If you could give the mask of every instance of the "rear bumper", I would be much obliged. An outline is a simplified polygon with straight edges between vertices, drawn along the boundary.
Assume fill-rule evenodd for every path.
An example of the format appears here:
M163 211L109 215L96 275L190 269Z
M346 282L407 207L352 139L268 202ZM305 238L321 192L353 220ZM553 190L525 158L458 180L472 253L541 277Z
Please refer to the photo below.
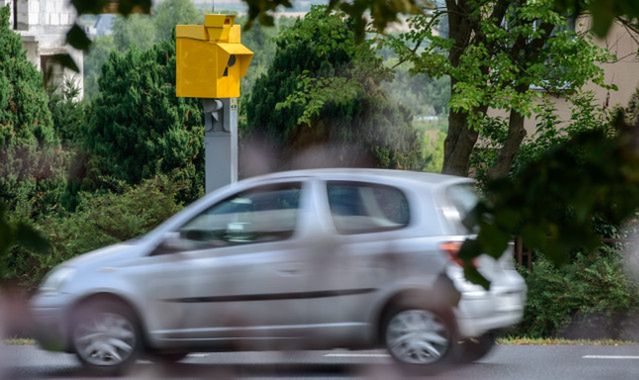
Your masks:
M515 325L521 321L525 306L527 289L524 281L518 273L513 270L507 276L491 284L490 290L485 290L479 286L469 283L462 279L454 280L461 293L461 298L455 312L458 327L458 331L462 338L477 337L493 330L506 329ZM464 284L458 284L461 280Z

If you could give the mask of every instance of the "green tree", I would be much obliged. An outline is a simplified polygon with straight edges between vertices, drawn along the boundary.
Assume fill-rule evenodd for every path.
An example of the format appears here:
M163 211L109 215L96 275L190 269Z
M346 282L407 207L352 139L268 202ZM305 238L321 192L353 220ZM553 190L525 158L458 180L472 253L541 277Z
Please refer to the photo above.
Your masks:
M87 152L92 156L88 169L93 175L86 180L95 180L102 176L123 180L133 185L158 173L168 173L176 169L193 183L189 199L196 196L203 181L202 174L203 127L200 106L196 99L176 98L175 93L175 45L172 41L158 44L149 50L142 52L135 48L123 54L113 53L103 67L103 74L99 81L100 93L91 104L92 112L85 134ZM100 184L84 183L90 188Z
M152 17L156 32L156 40L161 41L174 39L174 34L175 26L179 24L198 24L202 23L202 13L196 8L191 0L165 0L157 5L152 11L153 17Z
M98 81L102 72L102 66L107 60L112 51L116 51L116 47L113 36L98 36L93 42L89 51L85 54L84 63L84 97L89 100L93 99L98 94L99 88Z
M63 82L59 88L50 90L48 106L51 113L56 134L66 148L78 145L79 140L78 138L81 134L82 129L86 123L86 104L79 100L80 91L73 79L68 79Z
M19 36L9 28L9 7L0 7L0 278L4 279L7 268L6 261L9 250L16 245L39 251L46 249L47 244L40 234L26 223L24 218L17 217L13 212L20 200L32 198L43 185L51 173L47 170L53 168L48 161L54 153L52 148L58 147L50 112L47 106L47 95L43 86L43 78L33 65L28 61Z
M393 80L388 82L383 83L383 87L389 94L391 98L396 99L405 107L412 111L416 116L421 116L425 115L432 116L436 115L445 117L448 113L448 105L450 98L450 85L448 77L432 78L424 73L411 73L408 65L404 64L397 66L395 57L386 60L386 64L391 66L395 72Z
M578 34L569 28L569 17L552 1L471 0L463 2L447 1L445 6L425 15L417 16L410 20L411 30L400 37L390 41L402 59L412 62L414 71L428 73L434 76L446 75L451 77L450 86L451 93L448 134L445 145L443 172L467 176L471 154L480 136L489 137L495 133L494 129L505 124L507 128L501 147L489 174L495 178L507 174L526 134L524 127L525 117L530 116L541 93L535 88L543 88L550 94L564 96L569 95L591 81L603 86L603 70L597 65L611 58L606 50L597 48L588 35ZM435 26L443 21L448 23L448 37L435 33ZM502 121L489 117L489 110L503 110L507 115Z
M10 29L9 20L9 8L0 6L0 202L5 202L10 211L14 210L19 200L38 203L33 211L38 212L48 203L43 199L42 190L59 187L63 179L65 153L59 150L59 144L54 128L51 114L47 106L48 100L43 84L43 77L28 60L19 36Z
M332 165L360 165L364 162L374 166L407 168L419 166L420 140L410 124L411 114L390 101L379 85L384 80L390 78L391 73L384 66L369 43L358 44L343 15L335 13L327 13L323 7L314 7L303 20L299 20L290 28L284 30L278 38L276 54L268 72L257 80L247 106L248 124L245 136L272 143L270 152L277 152L276 162L279 167L289 167L292 157L313 145L322 145L336 150L332 157L338 159Z
M113 39L115 46L120 52L135 47L141 50L147 50L151 48L156 41L156 29L153 19L148 15L135 14L127 17L117 17L113 25Z
M21 42L20 36L12 31L9 24L9 7L0 7L0 147L4 149L24 145L52 144L56 142L51 116L47 107L47 95L44 89L42 76L28 60Z

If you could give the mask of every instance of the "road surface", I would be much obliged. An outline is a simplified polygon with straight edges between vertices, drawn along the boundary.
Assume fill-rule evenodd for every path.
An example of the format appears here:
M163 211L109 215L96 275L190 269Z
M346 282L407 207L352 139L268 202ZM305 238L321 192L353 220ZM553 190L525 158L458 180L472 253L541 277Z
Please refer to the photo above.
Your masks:
M408 377L396 368L384 351L354 351L335 350L331 351L217 353L202 353L192 354L179 364L167 367L141 360L133 368L127 379L231 379L235 378L258 379L390 379L400 379ZM560 379L564 380L639 379L639 345L617 346L527 346L505 345L496 348L490 355L478 362L452 368L447 371L427 378L451 380L459 379L490 380ZM73 355L48 353L31 346L1 346L0 354L0 379L76 379L88 377Z

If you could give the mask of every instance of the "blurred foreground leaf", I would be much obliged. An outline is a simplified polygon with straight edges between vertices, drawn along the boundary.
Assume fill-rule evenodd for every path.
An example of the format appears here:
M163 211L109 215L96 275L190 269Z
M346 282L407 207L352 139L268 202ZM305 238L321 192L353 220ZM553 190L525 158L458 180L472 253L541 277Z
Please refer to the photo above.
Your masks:
M498 258L504 251L506 242L517 236L521 236L525 247L541 253L554 264L562 264L578 251L592 251L602 245L602 239L594 227L595 219L599 217L614 225L620 225L634 215L639 206L639 122L634 125L627 124L621 112L615 117L613 133L603 130L590 130L579 134L533 161L517 175L490 181L486 185L486 198L477 205L465 222L479 226L479 232L476 238L465 242L459 255L467 262L482 253ZM477 273L466 270L473 282L486 286L485 280L477 279Z
M14 222L10 221L6 213L6 206L0 202L0 258L7 254L10 248L17 245L33 251L35 252L42 253L48 250L50 246L48 241L36 230L24 222Z

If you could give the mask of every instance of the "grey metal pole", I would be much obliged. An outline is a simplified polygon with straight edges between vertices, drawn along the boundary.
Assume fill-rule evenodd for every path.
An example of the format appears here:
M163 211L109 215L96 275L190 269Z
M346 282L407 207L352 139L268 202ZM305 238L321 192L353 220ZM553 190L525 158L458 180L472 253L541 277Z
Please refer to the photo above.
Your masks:
M227 98L223 99L202 99L205 122L205 134L204 138L205 150L205 189L207 193L234 182L238 181L238 135L237 98Z

